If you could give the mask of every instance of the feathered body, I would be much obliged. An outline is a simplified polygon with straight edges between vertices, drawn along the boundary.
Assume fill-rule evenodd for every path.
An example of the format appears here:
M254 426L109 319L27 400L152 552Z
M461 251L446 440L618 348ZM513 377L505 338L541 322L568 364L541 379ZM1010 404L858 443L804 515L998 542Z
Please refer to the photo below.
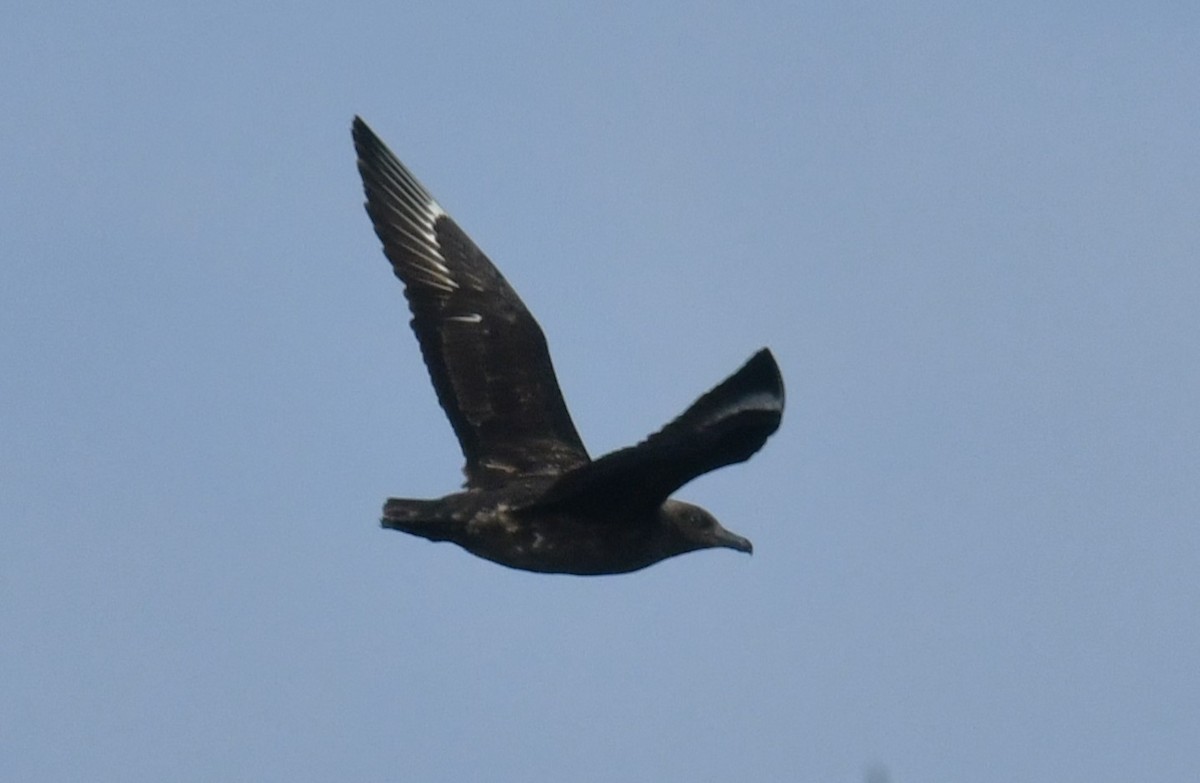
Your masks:
M498 270L360 118L355 118L353 134L366 196L366 208L396 276L402 281L413 317L411 323L436 392L465 456L466 490L436 500L388 499L382 525L436 541L451 541L481 558L528 571L592 575L631 572L684 552L716 546L751 552L751 542L724 529L706 510L668 497L695 476L750 458L779 426L784 405L783 384L777 365L767 348L758 352L741 369L699 399L679 417L637 445L591 460L574 426L560 392L545 339L539 325Z

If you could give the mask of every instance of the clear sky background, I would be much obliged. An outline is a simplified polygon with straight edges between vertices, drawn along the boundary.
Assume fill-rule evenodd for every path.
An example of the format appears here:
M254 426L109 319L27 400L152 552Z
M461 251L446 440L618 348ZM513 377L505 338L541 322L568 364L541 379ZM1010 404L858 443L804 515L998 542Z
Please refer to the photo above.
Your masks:
M256 6L221 3L17 3L0 28L0 779L14 781L858 781L994 783L1193 780L1200 765L1200 15L1194 4L1013 3L982 10L956 4L758 3L361 3ZM404 301L363 212L349 128L361 113L506 273L545 328L577 427L595 455L640 440L767 344L777 353L788 387L784 426L753 461L700 479L680 492L756 543L752 559L726 550L687 555L628 577L585 578L523 574L377 526L386 495L439 496L460 485L460 455L420 362Z

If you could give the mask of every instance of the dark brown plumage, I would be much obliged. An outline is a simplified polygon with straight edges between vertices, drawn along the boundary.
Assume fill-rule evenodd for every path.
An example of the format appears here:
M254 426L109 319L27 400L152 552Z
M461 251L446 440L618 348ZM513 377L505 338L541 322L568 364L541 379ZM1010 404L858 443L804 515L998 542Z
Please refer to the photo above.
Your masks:
M751 552L751 542L726 530L704 509L668 497L696 476L750 458L779 426L784 405L783 383L770 351L760 350L740 370L700 398L679 417L637 445L591 461L563 401L542 330L503 276L360 118L354 118L353 134L369 215L395 273L403 283L413 317L411 322L439 400L465 455L466 490L436 500L388 499L382 525L436 541L451 541L478 556L521 570L594 575L630 572L678 554L716 546Z

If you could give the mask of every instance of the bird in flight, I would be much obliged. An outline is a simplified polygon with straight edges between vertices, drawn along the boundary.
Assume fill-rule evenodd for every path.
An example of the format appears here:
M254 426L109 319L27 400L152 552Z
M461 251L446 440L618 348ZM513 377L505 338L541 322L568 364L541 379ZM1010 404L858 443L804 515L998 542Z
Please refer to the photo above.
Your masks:
M360 117L355 117L352 132L369 216L395 274L403 284L412 315L411 322L437 396L465 455L465 490L434 500L391 498L384 503L382 526L436 541L450 541L478 556L512 568L537 572L596 575L632 572L684 553L718 546L751 553L752 542L723 528L708 511L669 496L700 474L749 459L779 426L784 406L783 382L773 355L765 348L667 425L638 444L591 460L565 406L542 329L499 271Z

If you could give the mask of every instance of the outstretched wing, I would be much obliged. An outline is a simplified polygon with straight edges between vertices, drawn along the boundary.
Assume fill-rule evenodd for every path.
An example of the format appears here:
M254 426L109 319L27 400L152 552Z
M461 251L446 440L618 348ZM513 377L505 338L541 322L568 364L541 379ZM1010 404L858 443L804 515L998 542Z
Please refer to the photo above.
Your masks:
M785 400L782 376L770 351L766 347L754 355L741 369L698 399L683 414L635 446L612 452L563 476L551 488L540 503L563 504L582 509L612 507L643 509L661 504L672 493L691 480L713 470L749 459L780 426Z
M480 250L362 120L354 118L353 136L366 198L366 209L396 275L403 283L413 317L411 322L441 405L451 423L465 457L466 486L491 489L506 484L518 475L562 473L589 460L562 398L543 333L514 290Z

